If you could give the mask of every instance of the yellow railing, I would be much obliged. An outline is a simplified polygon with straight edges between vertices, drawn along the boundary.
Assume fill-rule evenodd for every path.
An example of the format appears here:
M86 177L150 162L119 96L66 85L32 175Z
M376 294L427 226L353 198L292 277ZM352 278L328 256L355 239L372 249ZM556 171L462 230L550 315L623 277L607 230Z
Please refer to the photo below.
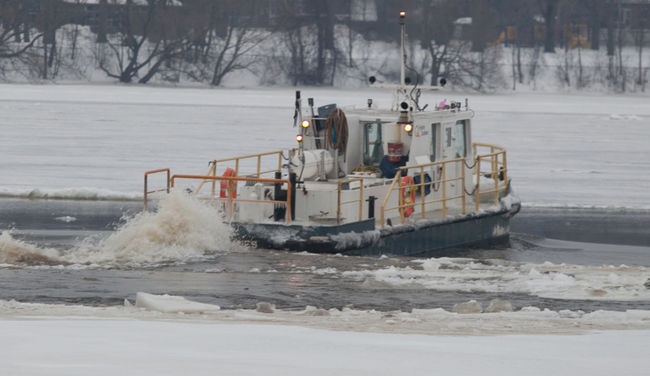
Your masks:
M223 164L229 162L234 162L234 168L235 176L242 176L259 178L265 174L281 171L282 163L282 151L272 151L274 152L269 152L229 158L221 159L210 161L210 167L206 175L207 176L217 177L218 164ZM247 173L240 173L240 165L243 160L256 159L256 167L255 172ZM268 157L270 156L277 156L277 168L270 170L262 170L262 163L263 157ZM211 182L211 191L213 198L216 194L216 182L213 178ZM196 194L203 188L204 184L208 182L208 178L205 181L201 182L195 191Z
M380 217L382 228L386 225L386 213L397 209L400 214L400 222L403 224L407 216L405 212L410 208L420 207L420 215L422 219L426 218L426 205L441 204L441 214L443 219L447 217L448 202L454 200L461 200L461 214L466 214L467 196L474 196L475 204L475 212L480 211L480 194L494 193L494 204L498 204L499 196L499 181L507 182L507 166L505 149L494 145L475 143L473 147L475 157L473 166L463 158L454 159L400 167L397 171L395 176L382 203ZM468 193L466 189L466 167L474 170L476 181L473 191ZM408 186L403 180L402 171L416 170L416 173L410 176L420 176L420 181L416 184L409 181ZM494 179L494 187L487 190L480 190L480 177L488 177ZM449 196L447 192L451 182L460 182L460 193ZM406 202L406 197L413 190L419 191L420 202ZM429 184L434 192L440 192L436 199L426 200L426 188ZM396 190L398 195L398 205L393 207L386 207L391 196ZM447 178L448 172L451 168L460 170L460 176ZM431 182L425 181L425 170L434 170L434 177L431 177ZM489 148L490 152L486 154L476 154L484 148ZM481 168L483 160L483 168L487 165L490 169L486 171Z
M499 186L499 181L508 182L507 171L507 165L506 150L499 146L481 143L473 143L473 149L476 162L474 173L476 177L476 187L475 210L479 211L480 194L486 194L493 193L495 203L498 202ZM485 190L481 190L480 181L482 176L493 179L493 187ZM485 171L480 167L486 159L489 164L489 170ZM482 149L489 149L489 153L483 154L479 154Z
M164 191L169 194L170 188L170 171L169 167L164 169L153 170L145 172L144 177L144 194L143 198L144 202L144 210L147 210L148 195L152 193L160 192ZM166 172L166 189L148 190L148 179L149 175L156 174L162 172Z
M170 182L173 189L176 179L190 179L208 181L224 181L229 182L226 197L218 197L213 195L204 199L223 201L227 203L227 207L226 214L231 217L234 212L234 204L240 202L249 202L263 204L278 204L286 206L286 212L285 216L286 222L291 222L291 181L284 179L272 179L262 178L240 177L213 176L195 175L184 175L178 174L171 177ZM287 196L286 201L282 200L252 199L240 199L236 198L235 188L231 186L232 183L236 184L238 182L250 182L282 184L287 184Z
M358 203L358 219L360 222L363 218L362 207L363 209L363 178L352 178L338 181L337 196L337 224L341 224L341 206L344 205L354 203ZM357 199L346 201L341 201L341 194L343 184L347 184L358 181L360 185L359 190L359 198Z

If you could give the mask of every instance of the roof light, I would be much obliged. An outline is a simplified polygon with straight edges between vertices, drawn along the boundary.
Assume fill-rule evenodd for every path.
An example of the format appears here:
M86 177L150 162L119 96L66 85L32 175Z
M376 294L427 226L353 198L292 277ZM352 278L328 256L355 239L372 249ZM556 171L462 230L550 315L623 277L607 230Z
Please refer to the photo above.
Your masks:
M406 12L405 11L401 11L399 14L401 18L405 17L406 16Z
M301 135L297 135L296 137L296 141L301 142L302 142L303 138L303 136Z
M304 120L301 122L301 126L304 128L308 128L310 126L310 122L308 120Z

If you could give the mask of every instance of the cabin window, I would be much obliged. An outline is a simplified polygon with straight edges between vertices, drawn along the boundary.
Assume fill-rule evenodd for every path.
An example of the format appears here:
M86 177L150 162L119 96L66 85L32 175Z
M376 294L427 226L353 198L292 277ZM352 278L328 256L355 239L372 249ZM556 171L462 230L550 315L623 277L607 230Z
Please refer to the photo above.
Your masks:
M463 158L467 156L466 139L466 120L458 120L455 125L455 142L454 149L456 158Z
M364 127L364 165L372 165L376 166L380 164L384 155L382 141L381 123L366 123Z
M430 161L432 162L436 160L436 154L437 144L439 124L431 124L431 142L429 148Z

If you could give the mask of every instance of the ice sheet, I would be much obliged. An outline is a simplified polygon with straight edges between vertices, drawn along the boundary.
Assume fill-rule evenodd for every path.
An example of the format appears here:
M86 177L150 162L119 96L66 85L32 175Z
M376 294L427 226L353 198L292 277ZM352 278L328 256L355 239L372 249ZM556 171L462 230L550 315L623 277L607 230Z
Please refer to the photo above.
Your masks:
M216 158L295 147L292 119L293 88L217 89L169 88L113 85L0 85L0 131L0 157L3 161L0 195L68 196L77 189L80 197L115 197L132 200L141 194L143 171L169 166L176 173L204 174L208 168L207 161ZM650 168L650 155L645 141L650 137L650 111L646 97L634 95L595 95L525 93L490 95L439 92L423 94L423 103L438 101L442 98L461 99L467 98L476 112L472 134L474 140L502 145L508 150L509 175L524 204L559 206L650 208L650 175L643 173ZM344 90L317 88L303 88L303 97L315 97L316 105L334 103L364 107L367 99L372 97L378 106L391 106L390 91L380 89Z
M355 375L438 374L499 376L514 375L602 375L623 374L633 376L646 374L650 364L646 352L650 331L603 332L577 336L560 335L556 336L528 335L485 337L456 337L344 332L286 326L245 324L229 325L157 321L65 319L61 320L32 320L0 321L0 329L3 333L0 346L3 357L3 370L8 374L35 375L116 375L120 374L161 375L191 374L196 375L325 375L340 374Z

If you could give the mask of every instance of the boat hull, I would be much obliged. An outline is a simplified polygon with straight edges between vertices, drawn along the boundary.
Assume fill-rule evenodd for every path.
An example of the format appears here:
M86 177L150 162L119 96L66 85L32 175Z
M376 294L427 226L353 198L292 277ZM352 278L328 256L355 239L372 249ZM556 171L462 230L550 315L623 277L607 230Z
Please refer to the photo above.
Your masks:
M233 223L238 239L249 241L260 248L323 253L354 255L402 255L407 256L423 254L433 254L443 256L445 250L455 248L507 244L509 237L509 227L510 219L519 209L518 205L513 208L456 217L441 221L425 221L395 226L387 226L383 229L374 229L374 219L346 224L338 226L304 226L277 224L255 224Z

